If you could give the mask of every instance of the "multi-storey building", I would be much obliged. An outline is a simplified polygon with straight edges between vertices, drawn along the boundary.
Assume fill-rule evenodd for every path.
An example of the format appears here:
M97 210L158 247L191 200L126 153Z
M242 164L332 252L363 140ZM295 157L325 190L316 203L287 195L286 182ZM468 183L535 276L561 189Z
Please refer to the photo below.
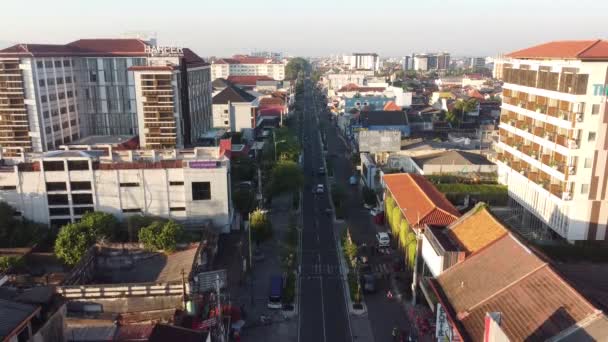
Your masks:
M375 72L380 70L381 65L379 55L375 53L354 53L351 55L347 55L343 56L343 63L351 69L371 70Z
M608 109L606 105L606 92L596 92L608 82L608 42L600 40L587 41L560 41L547 43L511 53L496 63L496 75L504 80L502 112L500 117L498 150L499 180L508 186L510 196L523 209L523 228L536 228L540 232L551 232L568 240L607 240L608 206Z
M111 213L121 220L130 215L141 214L165 217L191 224L211 223L222 232L228 232L231 225L233 212L230 191L230 169L229 160L221 154L218 146L176 150L114 150L110 145L82 146L71 145L57 151L25 154L24 158L18 162L10 160L14 165L3 164L0 168L0 200L9 203L24 217L37 222L57 226L76 221L87 211L101 211Z
M211 74L212 80L220 78L227 78L230 76L267 76L275 80L284 80L286 62L270 58L236 55L231 58L222 58L211 63Z
M414 70L419 71L445 70L446 70L450 67L450 54L445 52L441 53L433 53L417 54L413 54L411 58L412 62L412 66Z
M1 144L5 156L18 154L22 151L47 151L85 136L94 135L140 134L136 94L141 84L135 82L133 67L160 66L172 68L174 97L189 102L189 106L177 107L178 120L183 121L184 130L192 131L191 136L211 127L211 86L208 65L199 57L187 49L173 49L159 48L139 39L83 39L64 45L19 44L0 51L0 110L4 114L0 128ZM179 91L187 87L189 91Z

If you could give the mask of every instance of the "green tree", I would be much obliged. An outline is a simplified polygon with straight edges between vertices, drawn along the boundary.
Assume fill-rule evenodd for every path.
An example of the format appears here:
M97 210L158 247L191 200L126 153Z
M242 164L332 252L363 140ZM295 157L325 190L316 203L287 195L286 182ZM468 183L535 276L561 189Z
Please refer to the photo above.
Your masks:
M305 73L311 70L310 63L305 59L300 57L296 57L289 60L289 61L285 67L285 80L295 80L300 72Z
M87 227L91 230L93 235L98 239L102 238L106 238L113 241L119 236L119 224L117 219L111 214L106 213L102 212L86 212L78 223Z
M22 258L21 257L13 256L4 256L0 257L0 273L5 273L14 268L22 266L24 263Z
M5 202L0 202L0 248L9 248L31 246L43 240L47 233L47 229L41 225L25 219L19 219L15 217L17 213L15 209Z
M236 210L244 217L254 208L255 204L255 196L253 192L249 189L241 188L237 188L233 193L233 203Z
M236 183L244 181L250 181L254 179L256 171L255 163L251 158L247 157L240 156L236 156L231 159L231 177L232 181Z
M145 248L149 250L156 250L154 251L162 250L169 253L174 251L176 248L178 240L182 233L182 228L174 221L170 220L165 222L160 221L156 221L149 225L140 229L138 234L139 242L143 243Z
M250 218L250 227L252 235L252 239L258 244L259 244L272 236L272 226L270 221L265 212L259 209L257 209L251 213Z
M298 191L303 184L304 177L302 171L296 162L286 160L278 161L273 168L271 174L271 192L275 195L285 193L292 193Z
M88 226L78 223L69 223L61 228L55 241L55 255L66 264L70 266L76 265L85 254L90 247L96 242L96 237L93 230Z

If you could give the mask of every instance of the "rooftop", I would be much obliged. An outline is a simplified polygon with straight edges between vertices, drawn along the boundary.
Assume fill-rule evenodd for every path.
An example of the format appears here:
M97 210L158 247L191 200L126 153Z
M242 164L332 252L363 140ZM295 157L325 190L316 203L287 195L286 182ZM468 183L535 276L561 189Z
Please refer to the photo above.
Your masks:
M212 98L212 104L228 104L229 102L234 103L249 103L254 101L257 98L244 90L238 87L228 83L225 88Z
M24 304L6 300L0 299L0 339L4 340L7 337L17 332L16 330L20 327L22 323L35 315L41 308L32 305Z
M233 76L228 76L227 81L237 85L254 86L256 86L258 80L259 81L270 81L274 80L274 79L268 76L262 75L253 76L255 75L242 76L239 76L231 75Z
M441 226L446 226L458 219L461 215L456 208L447 200L445 196L436 189L427 179L420 175L408 173L400 173L396 174L385 174L383 178L387 188L411 226L419 226L423 224Z
M447 307L450 320L456 323L459 331L465 340L483 340L485 315L489 312L499 312L501 316L501 328L510 340L544 340L574 326L579 322L595 315L598 311L575 290L556 274L551 267L537 256L512 235L508 234L497 240L464 261L450 268L436 278L433 284L442 304Z
M479 203L471 210L447 227L446 233L464 249L468 253L475 253L508 233L508 231L490 212L487 208L484 203Z
M493 165L493 163L483 156L476 153L456 150L451 150L447 151L444 151L434 154L417 157L412 158L419 167L423 167L425 165L461 165L465 166L476 165Z
M594 40L574 40L554 41L541 44L520 50L509 53L505 56L512 58L529 59L569 59L592 60L608 60L608 41L599 39Z
M360 119L361 123L364 127L375 126L403 126L408 124L408 120L407 116L403 110L395 111L366 111L364 107L361 112Z

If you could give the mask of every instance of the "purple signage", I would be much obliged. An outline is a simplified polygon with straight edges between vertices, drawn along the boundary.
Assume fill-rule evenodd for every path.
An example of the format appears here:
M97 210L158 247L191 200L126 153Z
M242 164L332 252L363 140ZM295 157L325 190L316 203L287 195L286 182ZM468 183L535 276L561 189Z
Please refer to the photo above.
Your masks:
M200 169L204 169L217 168L217 161L193 161L189 162L189 167L191 168Z

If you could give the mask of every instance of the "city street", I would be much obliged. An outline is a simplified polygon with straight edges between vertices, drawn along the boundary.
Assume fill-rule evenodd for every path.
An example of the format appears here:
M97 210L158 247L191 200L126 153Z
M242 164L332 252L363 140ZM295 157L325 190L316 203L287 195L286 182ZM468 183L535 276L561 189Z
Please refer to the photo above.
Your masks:
M350 156L344 142L339 136L339 132L333 123L329 121L326 115L321 115L321 120L325 122L328 154L333 156L333 162L335 181L347 190L347 199L345 204L346 222L351 231L351 236L358 245L365 244L373 247L376 243L375 234L379 231L385 231L384 227L374 224L368 209L363 208L363 201L359 187L349 185L348 180L355 173ZM409 331L409 323L405 312L399 301L386 299L386 294L390 287L389 282L383 275L393 273L392 269L394 260L398 257L398 252L394 252L390 255L372 255L369 261L371 268L377 279L377 292L370 294L365 294L365 301L368 311L368 317L370 321L375 341L391 341L393 328L397 328L403 331Z
M323 163L323 152L319 141L316 106L313 102L311 81L306 80L305 85L303 113L303 129L304 164L305 184L303 192L303 226L301 240L301 264L299 301L300 305L299 320L299 341L319 341L328 342L351 341L352 337L345 299L345 292L342 283L334 233L332 217L325 212L330 206L325 176L318 172ZM313 190L319 184L324 184L325 192L318 194L313 194Z

